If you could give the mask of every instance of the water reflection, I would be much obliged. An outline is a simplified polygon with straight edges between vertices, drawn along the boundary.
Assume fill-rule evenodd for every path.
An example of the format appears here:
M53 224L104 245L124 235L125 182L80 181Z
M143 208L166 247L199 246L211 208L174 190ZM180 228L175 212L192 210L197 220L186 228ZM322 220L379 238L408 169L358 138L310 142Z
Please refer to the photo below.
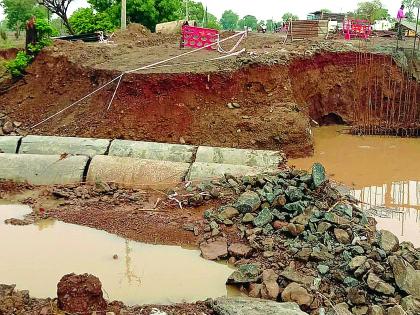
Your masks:
M239 294L225 286L225 281L232 271L228 266L205 260L200 257L199 251L186 249L176 246L150 245L127 240L102 231L52 220L46 220L30 226L15 226L3 224L5 219L22 216L31 210L26 206L12 206L0 205L0 283L15 283L19 289L28 289L35 297L51 297L56 296L57 283L65 273L90 273L98 276L109 299L122 301L128 304L191 302L212 297ZM114 253L119 257L114 260Z
M363 202L362 208L366 210L373 207L371 213L377 219L379 228L388 229L398 235L401 240L411 240L416 246L420 246L420 168L419 164L420 158L420 139L376 136L353 136L343 133L343 127L339 126L320 127L313 130L315 146L314 156L307 158L290 160L289 164L302 169L310 169L313 163L320 162L325 166L329 177L350 187L354 196Z
M357 190L352 190L351 194L356 198L361 201L361 208L375 217L381 228L389 230L398 236L400 240L411 241L416 246L420 246L420 181L405 181L386 184L379 186L372 186Z

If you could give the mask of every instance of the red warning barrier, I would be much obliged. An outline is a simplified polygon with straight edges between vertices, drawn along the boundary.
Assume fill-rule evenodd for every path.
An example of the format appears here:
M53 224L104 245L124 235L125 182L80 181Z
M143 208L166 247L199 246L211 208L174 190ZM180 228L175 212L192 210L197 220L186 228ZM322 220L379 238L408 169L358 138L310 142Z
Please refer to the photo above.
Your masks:
M367 39L369 38L372 32L372 27L369 21L367 20L354 20L350 19L348 20L344 20L343 25L343 30L345 37L346 40L350 40L350 39L355 37Z
M207 45L212 44L217 42L219 34L217 30L192 26L184 25L182 28L182 38L183 46L196 48L200 48ZM215 45L205 48L211 50L216 49Z

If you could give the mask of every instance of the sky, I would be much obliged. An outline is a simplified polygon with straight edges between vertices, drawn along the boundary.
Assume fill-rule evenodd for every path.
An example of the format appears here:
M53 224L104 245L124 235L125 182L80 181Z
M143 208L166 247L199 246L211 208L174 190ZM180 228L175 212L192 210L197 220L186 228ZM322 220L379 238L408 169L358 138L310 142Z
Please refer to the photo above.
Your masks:
M287 12L291 12L297 15L302 19L305 19L307 14L314 11L325 8L329 9L336 13L352 11L357 7L357 3L361 0L200 0L203 4L207 5L209 12L215 14L219 19L225 10L231 9L242 17L248 14L256 16L260 20L274 19L275 20L281 20L282 15ZM401 0L382 0L382 2L392 16L396 15L401 4ZM88 7L87 0L74 0L69 9L70 13L80 7ZM4 15L1 7L0 10L0 20L2 20Z

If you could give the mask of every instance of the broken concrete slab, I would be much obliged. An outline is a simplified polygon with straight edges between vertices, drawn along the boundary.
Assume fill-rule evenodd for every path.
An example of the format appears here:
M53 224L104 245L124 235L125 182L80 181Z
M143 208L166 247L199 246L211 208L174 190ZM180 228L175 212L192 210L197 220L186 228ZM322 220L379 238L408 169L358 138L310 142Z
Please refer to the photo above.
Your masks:
M191 167L187 179L192 181L199 180L204 180L220 178L227 174L232 175L236 177L242 176L249 175L253 176L261 173L273 171L273 169L269 169L260 167L252 167L243 165L223 164L214 163L194 162Z
M20 136L0 136L0 153L16 153L19 141L22 137Z
M222 297L215 299L210 299L205 302L212 308L215 313L221 315L262 315L260 314L269 315L306 315L306 313L300 310L299 306L295 303L287 302L289 303L281 303L274 301L243 297Z
M85 138L71 137L38 136L29 135L23 138L19 150L19 154L41 154L52 155L56 154L61 155L61 154L82 155L92 157L96 155L101 155L105 154L109 146L110 140L106 139Z
M4 153L0 155L0 179L5 179L17 182L27 182L36 185L43 185L80 183L83 179L83 174L89 158L85 156L70 156L63 158L59 155L8 154Z
M90 164L87 177L87 181L94 182L98 180L105 182L113 182L127 186L135 186L171 187L175 184L182 182L187 174L190 164L184 163L165 161L160 161L127 157L105 156L97 155L92 160Z
M140 141L118 140L114 140L111 144L109 152L109 156L131 157L143 159L179 162L189 163L193 162L193 157L196 150L195 146L176 144L149 142Z
M242 149L228 148L214 147L200 146L197 151L196 158L196 162L214 163L223 164L244 165L254 167L262 167L275 168L285 161L280 151L258 150Z

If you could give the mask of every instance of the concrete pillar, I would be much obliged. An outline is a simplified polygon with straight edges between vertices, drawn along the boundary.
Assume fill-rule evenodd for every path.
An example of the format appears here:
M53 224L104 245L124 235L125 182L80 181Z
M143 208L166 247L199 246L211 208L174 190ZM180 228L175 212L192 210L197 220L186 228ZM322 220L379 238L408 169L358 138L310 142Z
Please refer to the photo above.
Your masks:
M98 180L106 182L114 182L126 186L149 186L161 188L171 187L183 181L188 171L190 164L186 163L142 159L126 157L102 156L97 155L93 158L90 164L87 177L87 181L94 182Z
M27 182L31 184L38 185L67 184L81 182L83 179L83 174L89 157L83 156L69 156L63 159L62 159L60 155L38 155L26 154L22 155L18 154L10 154L4 153L0 155L0 179L11 180L17 182Z
M144 159L167 161L189 163L193 162L193 158L196 147L188 145L162 143L138 141L120 140L114 140L111 144L109 152L109 156L132 157Z
M228 148L214 147L200 146L197 151L195 162L216 163L224 164L243 165L257 167L266 167L275 168L284 162L284 159L282 155L279 151L259 150L242 149Z
M20 154L40 154L53 155L57 154L59 155L67 153L73 155L83 155L91 157L105 154L111 140L103 139L68 137L40 136L28 136L23 138L19 151Z
M0 136L0 153L16 153L19 141L22 137L20 136Z

